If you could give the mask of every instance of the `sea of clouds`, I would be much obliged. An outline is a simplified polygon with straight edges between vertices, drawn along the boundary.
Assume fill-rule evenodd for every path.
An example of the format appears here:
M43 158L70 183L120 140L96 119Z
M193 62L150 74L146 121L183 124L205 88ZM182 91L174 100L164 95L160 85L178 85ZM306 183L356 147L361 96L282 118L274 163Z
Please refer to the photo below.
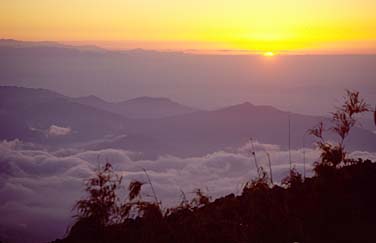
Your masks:
M15 140L0 142L0 216L0 240L10 240L16 242L41 242L63 237L69 227L74 221L75 213L72 209L76 201L85 196L85 180L93 176L94 171L101 165L110 162L116 172L124 177L119 195L125 195L128 184L133 178L147 183L144 168L150 177L159 200L165 208L179 204L181 191L184 191L188 198L192 198L194 189L200 188L214 199L230 193L240 194L245 183L256 176L254 159L250 153L252 144L246 144L240 148L230 151L219 151L200 157L183 158L166 155L154 160L143 159L140 153L118 149L86 150L72 148L50 151L45 148ZM281 149L275 145L255 143L253 145L258 163L269 173L268 163L266 152L270 153L274 181L278 183L289 171L289 152ZM302 173L303 168L303 150L307 165L307 175L312 174L312 163L318 160L319 154L317 150L311 149L290 150L293 165ZM353 152L351 156L368 158L376 160L376 155L365 152ZM149 185L143 185L142 196L145 200L150 200L151 192Z

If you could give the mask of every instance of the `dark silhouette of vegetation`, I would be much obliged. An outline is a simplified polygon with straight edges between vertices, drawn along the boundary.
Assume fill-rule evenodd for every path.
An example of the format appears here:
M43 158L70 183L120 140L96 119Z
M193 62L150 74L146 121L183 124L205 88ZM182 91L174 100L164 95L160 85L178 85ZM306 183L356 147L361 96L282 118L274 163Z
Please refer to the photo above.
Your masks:
M318 138L317 145L321 152L320 160L316 162L314 167L315 175L310 178L303 178L294 167L280 185L273 185L261 166L258 170L259 176L245 185L240 195L231 194L213 201L199 189L195 191L196 197L189 202L182 190L181 204L174 208L162 210L157 198L152 202L143 201L140 194L145 183L134 181L130 182L128 198L122 202L115 193L122 180L112 170L111 166L107 165L96 173L96 177L89 180L86 189L90 197L77 202L78 219L65 239L54 241L64 243L106 242L179 243L200 243L217 242L221 243L240 242L280 243L302 242L307 243L328 242L375 242L376 236L374 230L376 223L376 195L374 191L376 187L376 163L366 160L349 158L345 149L345 140L356 122L355 115L369 110L368 106L359 96L358 92L347 91L346 99L343 106L332 114L332 125L327 128L321 123L309 132ZM325 140L324 133L330 131L339 135L339 141L333 143ZM148 184L152 185L148 176Z
M97 224L104 226L109 224L112 220L112 217L117 210L116 203L117 198L116 194L116 190L119 186L121 182L122 178L113 172L111 164L107 163L104 167L98 169L94 178L89 179L86 183L86 190L89 194L89 197L78 201L75 207L77 209L78 213L79 220L84 219L88 219L93 221Z
M315 172L318 173L325 171L331 167L336 168L347 164L353 162L353 160L347 158L347 153L345 149L345 140L348 136L351 130L356 124L356 115L361 113L370 111L369 106L359 95L359 92L346 90L346 94L344 104L340 107L338 107L336 111L332 113L331 124L327 129L321 121L316 127L309 130L309 133L319 139L317 144L321 152L321 161L315 163ZM335 143L324 140L324 134L326 131L334 133L339 136L339 140Z

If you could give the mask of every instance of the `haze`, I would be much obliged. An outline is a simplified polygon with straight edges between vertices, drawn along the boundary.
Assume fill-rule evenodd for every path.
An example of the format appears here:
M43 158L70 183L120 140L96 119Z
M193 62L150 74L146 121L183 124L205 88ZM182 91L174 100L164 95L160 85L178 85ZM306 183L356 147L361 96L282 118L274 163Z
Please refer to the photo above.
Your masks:
M272 105L281 109L307 114L326 115L338 102L345 89L357 89L371 102L376 101L376 73L374 69L376 61L376 55L302 55L294 56L277 55L269 57L260 55L203 55L135 50L125 52L65 46L54 43L20 42L3 40L0 49L0 85L16 85L35 88L46 88L70 96L78 96L95 95L109 101L122 101L140 96L167 97L186 105L198 108L213 109L248 101L255 104Z

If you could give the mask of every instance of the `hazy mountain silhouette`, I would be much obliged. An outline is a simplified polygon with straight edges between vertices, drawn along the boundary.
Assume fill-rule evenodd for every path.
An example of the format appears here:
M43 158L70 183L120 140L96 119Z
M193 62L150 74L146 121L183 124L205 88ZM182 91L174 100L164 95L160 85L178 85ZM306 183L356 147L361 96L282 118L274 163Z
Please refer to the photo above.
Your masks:
M34 42L28 41L22 41L11 39L0 39L0 47L17 48L26 48L43 47L64 48L71 49L75 49L83 51L85 51L106 52L106 50L93 45L88 45L74 46L70 45L62 44L58 42L48 41L32 41Z
M50 89L72 97L77 97L95 94L107 100L116 101L141 96L167 97L189 106L205 109L211 109L248 101L260 104L270 104L281 109L306 114L323 114L331 110L334 104L334 97L341 97L344 89L354 89L360 91L365 98L371 102L375 100L375 85L376 75L373 65L376 61L376 55L353 56L349 55L333 56L328 55L300 56L283 55L268 59L254 55L239 56L229 55L200 55L142 50L112 51L98 51L80 47L70 46L47 42L22 42L5 40L0 47L0 85L14 85Z
M237 147L248 141L250 137L264 143L281 145L285 150L288 145L288 121L290 116L291 126L291 148L301 148L304 135L308 129L316 125L323 117L302 115L279 110L270 106L256 106L247 102L241 104L213 111L203 111L159 120L150 127L146 128L147 134L157 138L163 138L162 143L169 143L173 148L172 153L188 155L199 153L205 153L216 149L230 147ZM348 141L348 148L354 150L363 150L376 151L376 136L369 131L359 128L354 128ZM311 145L313 141L310 136L306 136L305 140L307 145Z
M1 139L13 139L17 138L22 140L50 144L82 141L86 141L110 134L117 133L126 127L127 121L125 118L116 114L72 102L68 97L43 89L33 89L14 87L6 87L2 86L0 89L0 107L1 111L0 116L1 129L0 134ZM43 132L53 125L72 128L72 134L54 139L50 137L48 139Z
M236 105L213 111L197 111L185 114L159 118L155 117L170 112L193 111L167 99L143 97L119 103L110 103L93 96L79 99L77 104L77 98L70 98L48 90L11 87L1 87L1 128L0 139L20 139L49 145L78 144L96 149L109 148L122 148L142 152L147 156L153 157L164 154L170 154L182 156L200 155L228 148L235 148L247 142L250 137L263 143L274 144L287 148L288 142L288 122L289 116L291 123L291 148L301 148L303 136L307 130L318 123L323 117L302 115L279 110L271 106L258 106L247 103ZM347 143L349 149L376 151L376 135L369 131L356 127L352 132ZM40 131L44 131L53 125L72 128L72 133L66 136L52 137L47 137ZM120 111L139 116L145 116L154 117L153 119L138 119L130 118L120 115ZM308 135L305 144L310 145L312 141ZM116 110L116 113L108 111L119 107L125 110Z
M129 118L158 118L179 115L194 112L195 109L182 105L171 100L167 98L145 97L140 97L125 101L121 102L116 102L112 103L103 100L98 97L91 95L92 96L80 97L71 99L75 102L86 105L105 110L110 111L114 113L122 115Z

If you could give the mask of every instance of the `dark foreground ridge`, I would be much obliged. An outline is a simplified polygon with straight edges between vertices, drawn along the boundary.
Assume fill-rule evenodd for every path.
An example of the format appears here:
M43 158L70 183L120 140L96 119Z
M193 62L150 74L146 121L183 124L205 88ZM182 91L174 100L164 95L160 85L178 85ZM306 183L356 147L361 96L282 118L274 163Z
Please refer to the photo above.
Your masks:
M350 158L345 148L345 140L356 123L356 114L370 111L369 106L359 96L358 92L347 91L345 103L333 113L329 127L322 122L308 132L317 138L317 144L321 153L320 158L314 165L314 177L304 178L293 168L280 185L273 185L270 166L270 180L262 168L256 165L258 177L246 184L241 195L236 196L232 194L211 202L209 197L203 194L201 190L197 190L196 197L191 202L187 201L183 192L181 204L175 208L163 210L155 192L151 181L146 171L145 172L154 195L154 202L141 200L140 193L143 183L136 181L130 181L128 198L123 202L116 194L122 179L112 169L111 165L107 164L98 170L95 177L87 181L86 186L87 198L78 201L76 205L77 219L64 240L55 240L55 243L115 243L119 242L160 243L230 243L239 242L272 243L279 242L283 243L300 242L308 243L357 242L375 242L376 210L376 163L366 160ZM324 135L328 131L334 132L340 139L336 142L326 140Z
M302 177L296 172L292 172L289 177L284 180L281 186L275 185L270 187L265 177L251 182L244 189L241 195L236 196L232 194L209 203L206 197L202 195L195 205L188 203L164 213L160 210L157 204L145 204L141 216L116 224L104 225L88 218L79 221L72 227L68 236L62 240L56 240L55 243L114 242L138 242L142 243L171 242L193 243L204 242L301 242L375 242L376 202L375 190L376 186L376 164L368 160L364 161L360 160L339 168L335 168L331 166L316 166L316 175L303 181Z

